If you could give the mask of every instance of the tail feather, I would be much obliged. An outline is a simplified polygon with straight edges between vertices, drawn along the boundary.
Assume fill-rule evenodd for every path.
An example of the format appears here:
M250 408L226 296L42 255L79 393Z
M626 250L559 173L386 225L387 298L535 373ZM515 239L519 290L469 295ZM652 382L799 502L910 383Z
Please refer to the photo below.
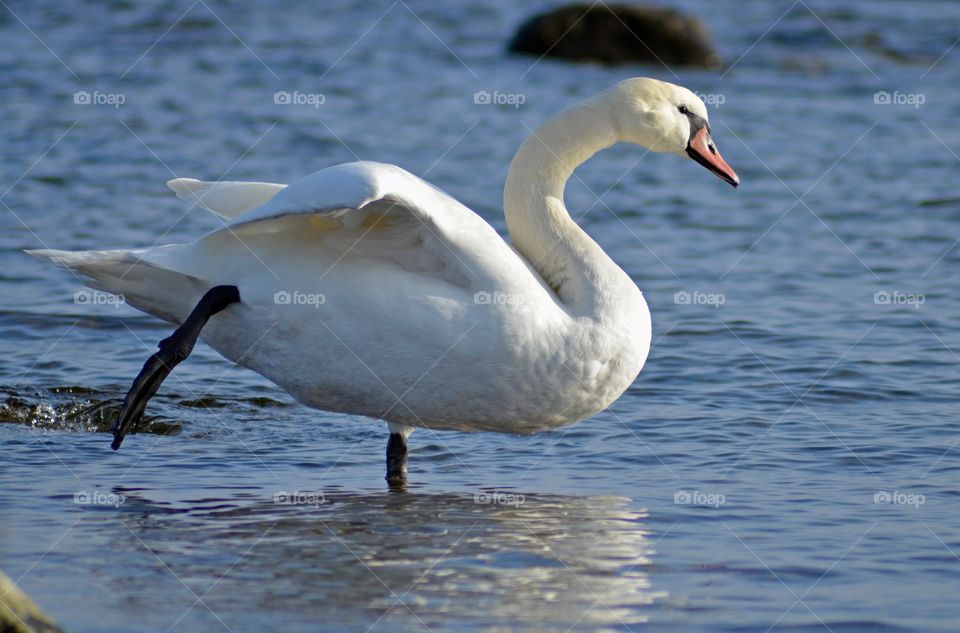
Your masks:
M80 276L85 285L98 290L122 296L125 302L136 308L170 322L179 324L188 315L199 297L209 288L209 284L198 278L153 264L143 258L144 251L117 250L93 251L67 251L50 249L26 250L29 255L50 261L60 267Z

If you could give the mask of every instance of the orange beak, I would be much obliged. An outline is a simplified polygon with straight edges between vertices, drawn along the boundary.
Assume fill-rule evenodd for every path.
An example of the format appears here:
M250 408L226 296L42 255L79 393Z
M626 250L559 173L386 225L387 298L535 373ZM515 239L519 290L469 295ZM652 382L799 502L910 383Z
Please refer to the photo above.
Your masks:
M711 171L719 177L735 187L739 185L739 177L718 152L707 127L702 127L690 138L686 151L691 158Z

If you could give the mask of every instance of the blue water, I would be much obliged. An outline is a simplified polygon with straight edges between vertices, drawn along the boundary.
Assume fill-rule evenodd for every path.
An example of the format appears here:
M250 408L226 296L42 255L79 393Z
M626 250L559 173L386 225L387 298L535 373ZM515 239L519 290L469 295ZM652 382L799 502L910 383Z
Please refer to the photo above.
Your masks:
M953 631L960 616L957 379L960 345L956 282L960 253L957 4L950 2L677 2L707 21L728 64L720 73L636 66L612 69L509 56L502 50L516 24L545 5L494 1L325 3L115 2L100 3L9 2L0 12L0 226L0 438L0 566L70 631L636 631ZM76 302L77 280L22 254L20 249L129 247L190 240L220 225L214 216L186 209L162 184L175 176L288 182L318 168L358 158L395 162L446 189L504 231L499 194L511 155L530 129L570 103L634 74L670 79L711 97L714 138L744 183L737 192L691 162L619 145L583 165L567 189L567 201L579 222L643 288L653 314L655 346L639 379L611 409L575 426L530 437L418 432L411 437L410 489L391 493L382 481L386 431L375 421L308 410L263 379L200 347L151 401L145 428L113 453L106 433L132 377L169 327L124 306ZM522 106L474 104L476 91L524 96ZM277 91L323 96L323 104L276 104ZM73 103L79 90L98 103ZM284 491L301 503L278 503Z

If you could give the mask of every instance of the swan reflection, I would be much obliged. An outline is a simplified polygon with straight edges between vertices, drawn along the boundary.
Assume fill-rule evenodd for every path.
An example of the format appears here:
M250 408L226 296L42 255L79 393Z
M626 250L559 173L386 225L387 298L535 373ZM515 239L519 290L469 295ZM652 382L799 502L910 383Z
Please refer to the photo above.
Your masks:
M286 502L272 492L242 492L231 498L209 498L171 504L148 500L152 491L125 491L124 520L130 532L121 535L117 546L140 551L136 573L175 574L199 595L215 585L202 601L235 631L266 618L273 624L311 620L339 629L420 630L456 621L467 629L568 631L571 627L622 629L647 620L647 606L667 595L652 588L649 573L654 552L645 524L646 512L632 508L629 499L529 494L493 497L484 493L344 492L335 489L315 492L284 491ZM124 582L118 592L130 591Z

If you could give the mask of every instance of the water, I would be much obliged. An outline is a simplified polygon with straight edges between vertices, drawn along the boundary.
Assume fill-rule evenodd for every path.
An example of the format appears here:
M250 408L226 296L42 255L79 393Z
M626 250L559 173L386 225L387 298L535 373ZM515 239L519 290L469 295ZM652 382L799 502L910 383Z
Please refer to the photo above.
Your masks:
M108 3L12 3L0 15L4 47L0 76L0 223L0 420L0 566L71 632L323 630L944 631L955 629L958 561L956 371L960 341L955 277L960 203L955 186L960 145L955 3L678 2L708 21L731 68L725 75L654 67L601 68L506 56L502 49L514 26L540 6L475 0L445 7L430 3L125 3ZM186 208L162 186L172 176L289 181L317 168L359 157L397 163L443 187L504 231L499 195L510 158L528 131L565 105L638 73L676 81L723 102L711 114L716 141L744 182L736 192L693 163L616 146L579 169L566 198L581 223L636 280L652 306L655 344L647 366L632 388L608 411L572 427L531 437L418 432L412 437L410 489L391 493L382 482L385 432L377 422L308 410L259 377L200 347L152 400L146 427L114 454L106 434L131 379L168 327L123 306L75 303L76 280L20 253L24 247L107 248L189 240L219 226L215 217ZM476 91L524 95L522 107L474 104ZM325 96L321 106L274 104L276 91ZM875 103L877 91L924 97L921 106ZM73 103L76 91L90 92L123 105ZM304 503L275 503L283 491Z

